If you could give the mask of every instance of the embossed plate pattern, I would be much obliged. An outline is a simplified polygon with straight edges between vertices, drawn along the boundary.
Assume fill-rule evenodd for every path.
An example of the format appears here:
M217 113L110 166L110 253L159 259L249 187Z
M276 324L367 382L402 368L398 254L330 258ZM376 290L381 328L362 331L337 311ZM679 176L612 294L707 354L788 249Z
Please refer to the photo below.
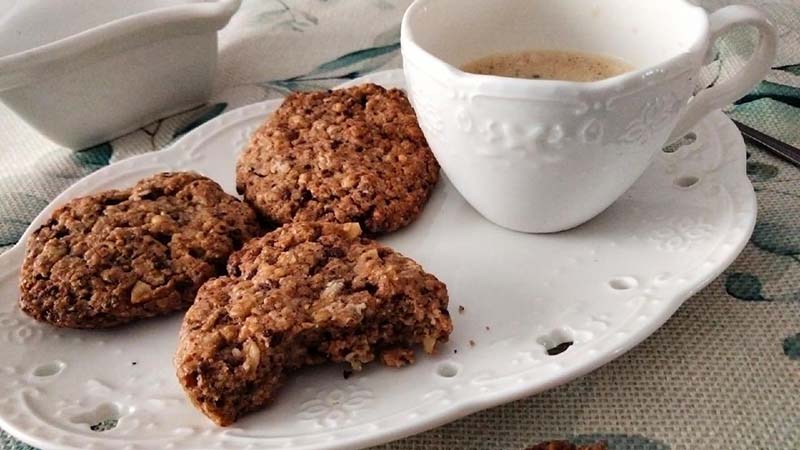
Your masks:
M722 112L715 112L695 127L696 140L658 155L643 177L613 207L582 227L555 235L529 235L500 229L480 217L443 178L418 222L381 240L416 260L448 284L455 327L451 341L436 357L420 357L415 365L399 370L373 365L346 380L339 365L302 370L284 387L272 407L242 419L230 428L218 428L190 406L175 379L172 361L181 314L107 331L62 330L32 321L16 309L18 274L24 251L21 243L0 258L0 425L20 439L44 449L162 449L353 448L380 443L428 429L476 411L554 387L594 369L625 352L656 330L685 300L715 278L742 250L755 224L755 193L745 174L745 152L741 136ZM67 199L108 188L127 186L145 175L164 170L197 170L216 179L232 193L235 158L250 133L279 102L271 101L237 109L203 125L166 150L125 160L88 176L63 193L38 217L25 236ZM359 80L402 86L401 72L385 72ZM565 340L574 342L566 351L552 356L545 350ZM107 419L118 419L116 426L103 432L91 426Z

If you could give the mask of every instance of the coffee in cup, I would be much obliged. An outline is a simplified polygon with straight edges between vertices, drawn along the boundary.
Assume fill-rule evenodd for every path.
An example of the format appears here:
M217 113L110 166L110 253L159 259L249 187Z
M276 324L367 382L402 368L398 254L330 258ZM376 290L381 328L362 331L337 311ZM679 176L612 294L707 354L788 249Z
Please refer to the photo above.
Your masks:
M591 82L613 77L634 70L633 66L619 58L592 53L564 50L528 50L519 52L491 54L471 61L461 66L461 70L468 73L499 76L516 78L558 80L582 82Z
M709 112L726 105L746 94L769 70L776 50L776 31L764 14L752 7L737 5L724 7L711 14L685 0L416 0L404 16L401 32L401 47L407 91L429 145L453 186L482 216L504 227L525 232L554 232L572 228L599 214L625 193L650 165L658 149L684 135ZM560 79L530 79L470 73L460 69L481 58L498 55L495 60L519 62L519 55L538 49L568 50L591 55L610 55L634 66L624 73L594 81L578 82ZM758 31L761 38L747 64L710 88L695 92L700 69L713 58L712 43L731 28L750 25ZM565 64L556 64L553 78L564 78ZM549 53L546 59L561 61L565 55Z

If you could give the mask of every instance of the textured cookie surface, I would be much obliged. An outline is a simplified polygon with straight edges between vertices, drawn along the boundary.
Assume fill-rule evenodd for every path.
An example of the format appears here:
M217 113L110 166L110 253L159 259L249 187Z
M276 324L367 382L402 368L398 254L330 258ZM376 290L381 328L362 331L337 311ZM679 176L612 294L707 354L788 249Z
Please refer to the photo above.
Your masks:
M112 326L185 308L191 304L199 286L211 277L223 274L228 256L259 231L255 213L250 207L224 192L217 183L197 173L161 173L143 180L130 189L108 191L95 195L75 199L55 211L50 220L32 234L27 243L27 254L22 268L20 308L30 316L58 326L80 328L99 328Z
M237 189L251 205L267 218L277 223L287 223L295 221L357 222L367 231L373 233L392 231L410 223L419 215L438 179L439 167L418 125L415 114L403 92L395 89L389 90L370 84L340 90L292 94L254 135L237 163Z
M304 366L328 361L348 362L355 370L378 357L387 365L398 367L413 362L415 345L421 344L427 353L433 352L437 344L448 339L452 325L447 309L448 298L445 285L413 261L373 241L361 237L359 224L296 223L287 225L250 242L231 256L228 267L229 276L217 278L203 285L185 317L175 361L179 380L191 401L218 425L229 425L244 413L261 408L269 402L290 371Z

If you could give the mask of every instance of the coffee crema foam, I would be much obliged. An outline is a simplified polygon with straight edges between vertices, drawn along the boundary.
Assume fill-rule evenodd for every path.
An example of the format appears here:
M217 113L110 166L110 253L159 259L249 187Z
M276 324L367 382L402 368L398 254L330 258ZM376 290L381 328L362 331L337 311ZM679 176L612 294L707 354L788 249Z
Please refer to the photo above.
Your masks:
M591 82L613 77L634 70L633 66L618 58L597 54L573 51L551 50L530 50L519 52L492 54L469 62L460 67L463 71L475 74L492 75L516 78L558 80L582 82Z

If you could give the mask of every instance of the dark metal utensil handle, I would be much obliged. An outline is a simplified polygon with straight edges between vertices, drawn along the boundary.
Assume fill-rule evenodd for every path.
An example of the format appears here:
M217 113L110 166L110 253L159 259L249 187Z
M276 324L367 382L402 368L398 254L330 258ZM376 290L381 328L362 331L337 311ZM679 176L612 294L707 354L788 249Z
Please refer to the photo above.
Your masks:
M783 142L737 121L733 120L734 124L739 128L745 140L765 148L780 157L800 167L800 149Z

